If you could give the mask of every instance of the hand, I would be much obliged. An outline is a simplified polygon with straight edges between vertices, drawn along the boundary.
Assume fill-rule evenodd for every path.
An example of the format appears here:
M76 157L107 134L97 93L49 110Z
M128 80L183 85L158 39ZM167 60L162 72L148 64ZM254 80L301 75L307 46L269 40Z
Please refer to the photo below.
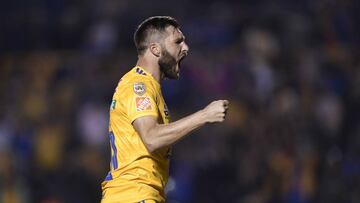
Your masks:
M222 122L225 120L226 112L227 111L229 102L226 100L216 100L218 101L214 101L204 108L203 111L205 115L205 121L211 123L218 122Z

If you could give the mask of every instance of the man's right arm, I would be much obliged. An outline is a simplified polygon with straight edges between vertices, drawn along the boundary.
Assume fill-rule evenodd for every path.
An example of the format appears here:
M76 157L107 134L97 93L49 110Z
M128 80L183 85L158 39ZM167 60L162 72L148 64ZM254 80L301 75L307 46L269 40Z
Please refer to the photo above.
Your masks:
M226 100L219 100L211 103L206 107L202 110L183 118L177 121L167 124L158 124L156 116L146 116L138 118L132 123L135 129L141 137L145 145L150 153L160 148L171 145L188 134L192 131L202 126L206 123L220 122L224 121L229 102Z

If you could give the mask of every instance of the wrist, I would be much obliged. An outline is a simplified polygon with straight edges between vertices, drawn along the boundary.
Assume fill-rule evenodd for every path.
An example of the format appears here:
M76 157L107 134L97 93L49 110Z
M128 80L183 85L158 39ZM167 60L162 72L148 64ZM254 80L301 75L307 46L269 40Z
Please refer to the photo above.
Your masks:
M197 112L200 124L206 124L208 122L207 119L206 113L204 109L201 110Z

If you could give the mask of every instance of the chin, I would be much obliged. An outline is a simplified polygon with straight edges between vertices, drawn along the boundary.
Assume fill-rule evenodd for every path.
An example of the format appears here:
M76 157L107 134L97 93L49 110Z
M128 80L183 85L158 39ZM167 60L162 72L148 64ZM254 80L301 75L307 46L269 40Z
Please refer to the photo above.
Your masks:
M174 80L178 80L180 76L180 73L178 72L176 72L176 77L175 75Z
M180 69L178 64L176 65L164 72L165 76L167 79L178 80L180 75Z
M179 72L175 72L172 77L171 79L176 80L178 80L180 75Z
M175 80L176 79L179 79L180 75L180 71L178 66L174 72L176 76Z

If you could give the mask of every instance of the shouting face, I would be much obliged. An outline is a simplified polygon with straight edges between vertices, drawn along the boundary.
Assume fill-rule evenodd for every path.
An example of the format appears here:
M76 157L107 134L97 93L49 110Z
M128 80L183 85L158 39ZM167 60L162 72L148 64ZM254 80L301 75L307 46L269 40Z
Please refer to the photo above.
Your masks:
M164 40L164 42L161 47L162 51L161 50L161 55L158 62L160 67L160 69L166 78L173 79L177 79L179 78L180 70L180 65L181 61L185 58L188 52L189 48L187 44L185 42L185 38L181 31L179 29L172 27L174 26L170 26L166 28L167 36Z

